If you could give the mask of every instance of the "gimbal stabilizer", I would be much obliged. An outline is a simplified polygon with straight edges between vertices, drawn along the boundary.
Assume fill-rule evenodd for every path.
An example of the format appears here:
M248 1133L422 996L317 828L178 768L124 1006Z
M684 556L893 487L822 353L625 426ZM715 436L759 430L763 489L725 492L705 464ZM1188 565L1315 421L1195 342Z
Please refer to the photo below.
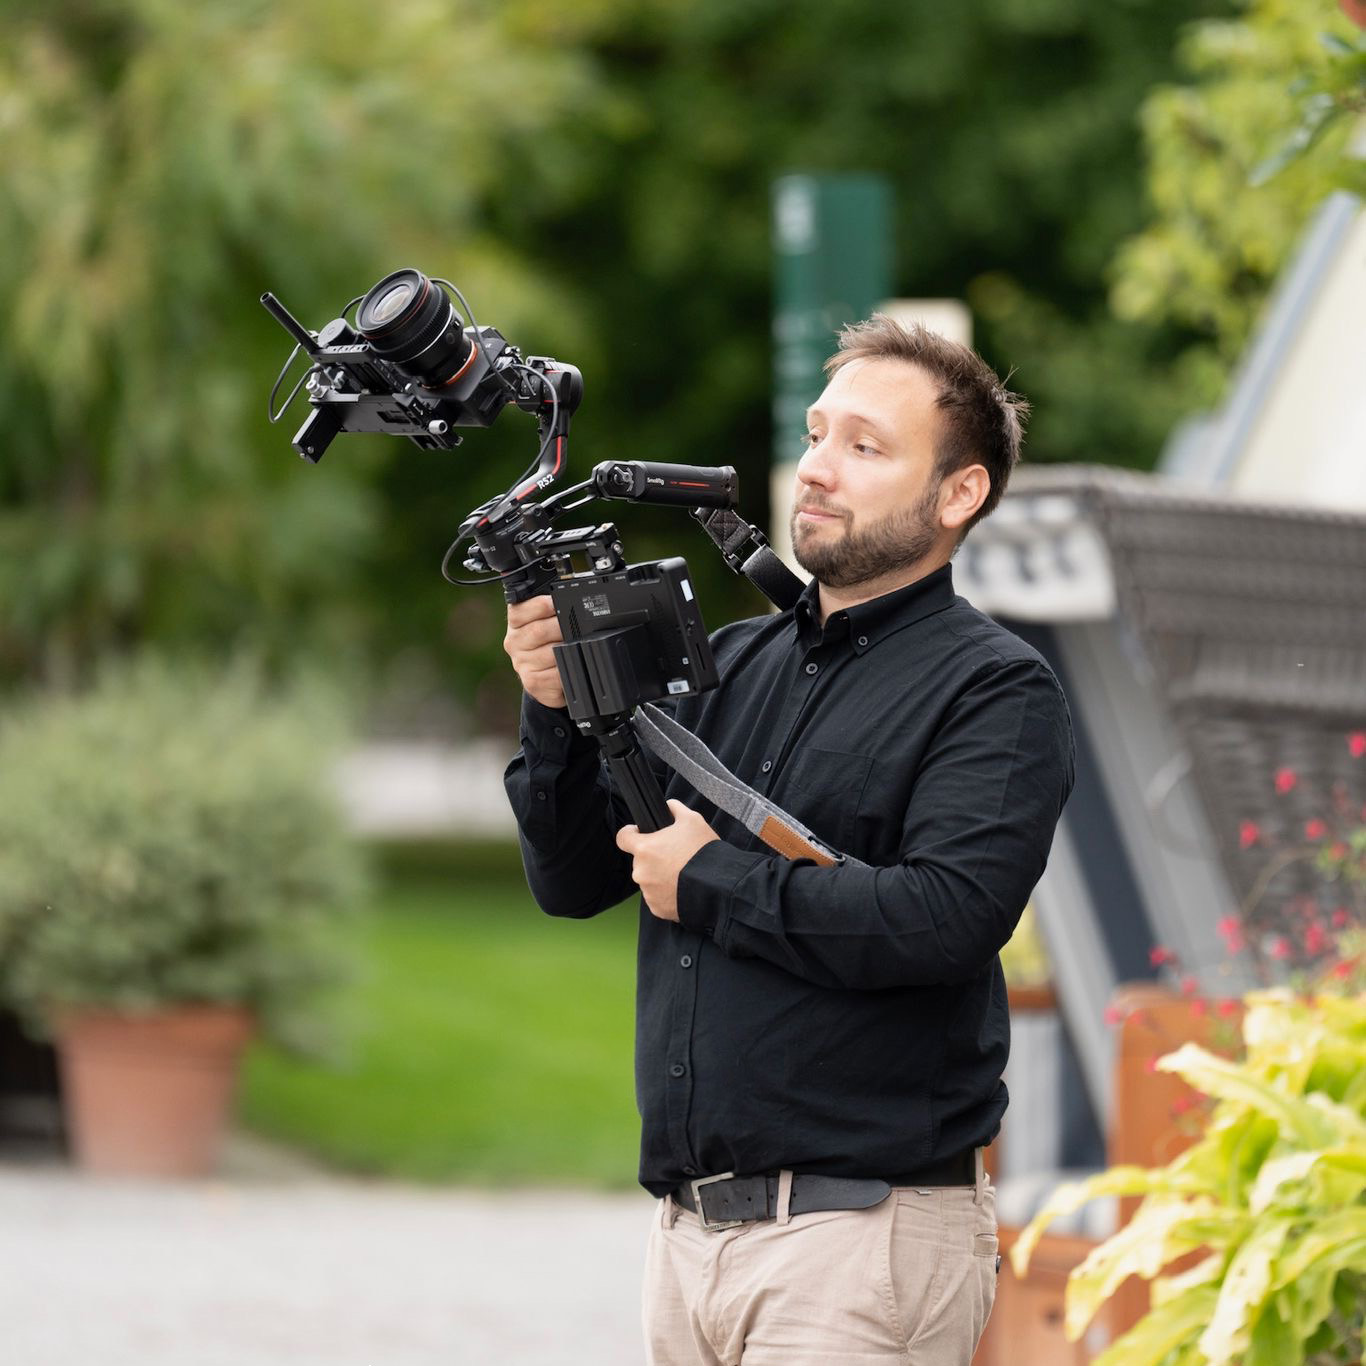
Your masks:
M635 709L662 698L706 691L718 683L708 638L684 560L678 557L629 565L613 523L554 532L551 525L560 514L598 497L689 507L736 571L747 573L778 606L791 606L802 586L768 548L764 536L736 515L737 481L734 469L628 462L599 463L589 479L541 502L530 501L566 468L569 421L583 394L579 370L548 357L523 358L494 328L463 325L439 282L408 269L387 276L316 334L308 331L268 292L261 301L297 342L271 394L271 421L278 421L303 386L312 410L292 440L302 456L316 464L334 437L344 431L379 431L403 435L425 449L450 449L461 443L456 426L488 426L509 401L537 416L540 444L535 463L513 486L468 514L442 564L443 576L457 547L469 546L463 565L480 577L455 583L501 582L509 604L549 592L565 640L554 648L571 718L582 732L595 736L639 829L655 831L673 820L639 744ZM275 393L300 349L313 361L279 411L274 410ZM344 316L358 302L355 326Z

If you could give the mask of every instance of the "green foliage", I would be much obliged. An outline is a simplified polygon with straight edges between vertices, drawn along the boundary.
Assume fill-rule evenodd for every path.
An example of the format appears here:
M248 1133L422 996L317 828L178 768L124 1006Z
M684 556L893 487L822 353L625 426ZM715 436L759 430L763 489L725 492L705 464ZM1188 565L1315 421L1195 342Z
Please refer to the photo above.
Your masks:
M148 662L106 674L84 695L40 697L10 709L0 729L0 995L39 1031L65 1006L145 1007L178 1002L235 1002L254 1007L269 1035L305 1044L313 992L336 981L346 966L333 941L339 921L360 888L361 868L332 793L326 765L341 727L318 688L272 696L246 666L215 676Z
M501 872L485 850L460 850L458 863L425 861L382 883L360 930L366 972L348 987L341 1003L348 1044L344 1056L327 1066L300 1062L263 1047L252 1050L243 1077L242 1116L252 1128L345 1169L400 1179L493 1184L568 1182L620 1188L634 1183L640 1128L630 1087L636 915L625 906L584 923L545 918L526 892L514 846L509 869Z
M1131 1221L1089 1255L1068 1280L1065 1331L1075 1341L1102 1304L1130 1274L1153 1280L1153 1308L1143 1320L1096 1359L1096 1366L1154 1366L1170 1360L1189 1366L1281 1366L1288 1361L1345 1362L1360 1360L1366 1316L1366 995L1301 997L1281 989L1251 994L1243 1027L1247 1058L1233 1063L1189 1043L1157 1064L1218 1102L1202 1140L1162 1169L1117 1168L1086 1181L1062 1186L1023 1233L1011 1256L1021 1275L1049 1221L1099 1195L1144 1195ZM1208 1254L1192 1268L1163 1278L1160 1273L1177 1257L1201 1250Z
M570 57L510 42L501 17L481 6L308 0L282 7L244 0L181 7L158 0L58 0L9 6L0 58L0 312L0 403L6 414L6 456L0 474L0 664L12 675L79 678L102 650L146 638L203 643L247 633L282 651L313 643L345 652L369 623L352 599L363 568L382 546L383 506L375 491L376 455L358 443L314 478L264 420L266 393L290 343L256 301L267 286L316 327L384 272L410 260L440 270L458 243L460 281L475 300L497 300L498 322L519 329L536 310L564 311L549 273L504 248L482 223L481 198L502 181L508 143L545 134L584 89ZM475 498L446 507L448 531ZM433 577L444 541L425 549Z
M1173 417L1211 397L1206 370L1170 360L1184 334L1167 322L1121 327L1105 312L1105 263L1142 218L1136 110L1147 88L1171 76L1173 34L1189 18L1226 13L1231 0L1149 0L1141 5L1086 6L1075 0L1001 0L960 8L920 1L792 7L773 0L603 0L571 6L516 0L501 5L234 0L179 8L159 0L19 0L8 7L0 64L0 403L8 416L0 494L0 677L80 678L102 652L150 640L173 644L247 638L281 658L306 649L369 667L398 701L454 691L475 704L479 726L512 724L517 688L498 649L502 609L495 595L448 589L435 569L463 513L516 476L530 454L530 426L515 413L450 456L424 456L402 441L344 438L313 471L263 419L264 396L289 344L256 300L269 287L313 327L387 271L408 262L456 279L480 314L525 347L579 363L587 386L574 437L576 472L601 459L640 457L737 464L748 515L764 520L769 456L770 182L792 169L883 171L898 203L898 293L971 298L982 350L1035 401L1030 457L1150 464ZM687 551L712 623L760 608L681 519L626 508L620 517L633 558Z
M1216 364L1226 371L1242 352L1275 279L1312 214L1331 190L1343 186L1366 188L1362 164L1345 152L1354 113L1360 112L1362 59L1358 37L1332 0L1252 0L1236 19L1205 21L1186 30L1178 56L1185 84L1159 87L1143 105L1143 125L1149 160L1148 183L1154 215L1148 227L1125 244L1116 261L1113 303L1119 317L1153 323L1174 323L1198 331L1206 361L1191 357L1185 364Z

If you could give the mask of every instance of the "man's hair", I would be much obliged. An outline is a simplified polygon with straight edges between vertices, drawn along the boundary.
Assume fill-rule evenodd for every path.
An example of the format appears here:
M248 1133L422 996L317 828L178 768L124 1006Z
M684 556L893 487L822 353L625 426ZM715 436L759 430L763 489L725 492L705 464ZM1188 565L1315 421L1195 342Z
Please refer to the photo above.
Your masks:
M934 475L937 481L970 464L981 463L990 475L990 489L985 501L959 533L959 541L997 506L1019 457L1029 405L1022 397L1009 392L996 374L976 352L916 323L905 325L880 311L865 321L846 326L840 333L838 350L824 363L827 377L854 360L895 359L915 365L939 385L936 403L942 415Z

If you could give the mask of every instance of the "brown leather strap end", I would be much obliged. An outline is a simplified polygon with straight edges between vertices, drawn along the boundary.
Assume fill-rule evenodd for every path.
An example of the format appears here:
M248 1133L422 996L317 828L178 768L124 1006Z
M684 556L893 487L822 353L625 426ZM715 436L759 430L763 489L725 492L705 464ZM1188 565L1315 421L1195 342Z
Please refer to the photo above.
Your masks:
M810 859L823 867L835 866L837 860L830 854L816 846L770 815L765 821L759 832L760 840L788 859Z

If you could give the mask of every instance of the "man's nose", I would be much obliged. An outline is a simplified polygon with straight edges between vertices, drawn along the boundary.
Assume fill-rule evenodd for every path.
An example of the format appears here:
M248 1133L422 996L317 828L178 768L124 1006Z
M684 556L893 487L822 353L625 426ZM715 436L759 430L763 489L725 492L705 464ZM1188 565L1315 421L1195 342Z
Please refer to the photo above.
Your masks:
M797 478L806 485L817 485L827 488L832 487L834 480L834 466L829 454L828 442L824 441L808 445L798 463Z

